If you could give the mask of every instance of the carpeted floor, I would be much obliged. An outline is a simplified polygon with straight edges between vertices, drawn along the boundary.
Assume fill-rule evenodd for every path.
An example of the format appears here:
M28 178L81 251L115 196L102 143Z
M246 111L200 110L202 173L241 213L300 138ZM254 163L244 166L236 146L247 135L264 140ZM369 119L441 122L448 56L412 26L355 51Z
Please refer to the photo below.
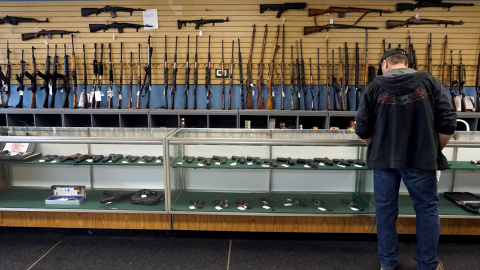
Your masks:
M210 269L248 270L273 269L368 270L376 270L380 269L377 257L375 235L364 235L344 234L340 235L322 234L288 234L197 232L132 231L116 230L94 230L4 228L0 228L0 269L100 269L104 270L133 269ZM442 236L438 251L439 256L447 270L462 269L480 269L480 244L479 237ZM402 236L398 247L402 257L397 270L416 270L416 262L412 259L415 252L416 244L413 236Z

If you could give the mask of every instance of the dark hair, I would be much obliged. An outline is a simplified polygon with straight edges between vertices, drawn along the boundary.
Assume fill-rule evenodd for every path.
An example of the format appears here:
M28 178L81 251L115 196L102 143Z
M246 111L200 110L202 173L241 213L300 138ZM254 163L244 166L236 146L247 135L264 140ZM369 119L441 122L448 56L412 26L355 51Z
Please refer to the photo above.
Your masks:
M391 64L395 65L396 64L402 63L408 66L408 59L406 55L400 54L396 54L389 56L384 60L386 60Z

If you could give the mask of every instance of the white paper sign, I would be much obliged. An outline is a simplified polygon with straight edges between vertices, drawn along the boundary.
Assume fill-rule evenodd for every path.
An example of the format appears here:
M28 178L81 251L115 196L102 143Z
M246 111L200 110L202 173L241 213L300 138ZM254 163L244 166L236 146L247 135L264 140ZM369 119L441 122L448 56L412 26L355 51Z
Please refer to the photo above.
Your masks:
M144 30L158 29L158 20L157 9L151 9L143 11L143 24L153 26L151 27L144 27Z

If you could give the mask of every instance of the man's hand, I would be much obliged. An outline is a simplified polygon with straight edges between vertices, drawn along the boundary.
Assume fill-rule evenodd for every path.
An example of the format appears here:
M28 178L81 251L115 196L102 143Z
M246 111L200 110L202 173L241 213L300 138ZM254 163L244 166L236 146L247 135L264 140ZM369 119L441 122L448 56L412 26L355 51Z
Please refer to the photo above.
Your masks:
M364 142L368 145L371 143L372 139L372 137L370 137L366 139L363 139Z
M446 146L453 135L448 135L439 133L438 135L440 148L442 149Z

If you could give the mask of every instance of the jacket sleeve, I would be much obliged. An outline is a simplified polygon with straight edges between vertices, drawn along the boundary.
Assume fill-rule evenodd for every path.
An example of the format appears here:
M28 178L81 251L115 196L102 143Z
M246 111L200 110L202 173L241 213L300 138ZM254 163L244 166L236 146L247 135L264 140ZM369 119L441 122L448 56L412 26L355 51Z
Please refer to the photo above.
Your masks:
M367 89L357 109L356 123L355 128L355 132L361 139L365 139L369 138L373 135L374 119L374 110L375 106L372 100L371 91L371 86L374 84L371 84Z
M450 135L454 133L456 128L456 123L457 115L450 100L447 95L445 89L439 80L435 78L435 85L437 90L435 97L435 126L438 132L442 134Z

